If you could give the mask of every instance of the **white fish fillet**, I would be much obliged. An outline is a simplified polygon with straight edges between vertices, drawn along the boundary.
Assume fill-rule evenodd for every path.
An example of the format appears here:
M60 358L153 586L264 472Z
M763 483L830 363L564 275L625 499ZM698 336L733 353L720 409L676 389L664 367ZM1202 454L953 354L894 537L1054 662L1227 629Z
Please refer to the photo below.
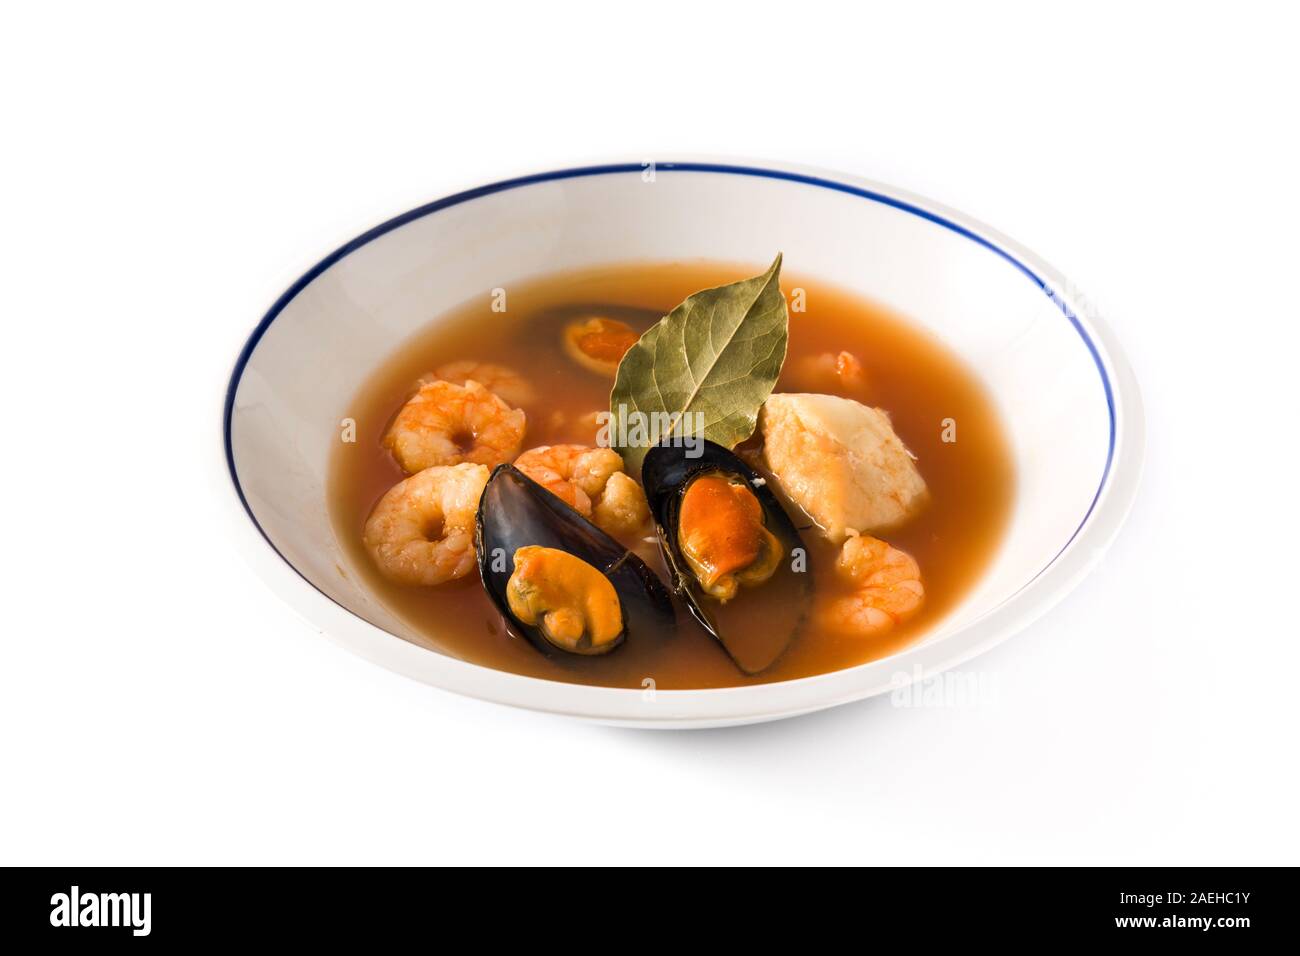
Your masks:
M824 394L777 393L768 398L760 415L765 464L784 496L806 512L832 542L840 543L852 532L873 533L900 525L919 509L927 495L927 487L906 447L895 433L886 412L851 400Z

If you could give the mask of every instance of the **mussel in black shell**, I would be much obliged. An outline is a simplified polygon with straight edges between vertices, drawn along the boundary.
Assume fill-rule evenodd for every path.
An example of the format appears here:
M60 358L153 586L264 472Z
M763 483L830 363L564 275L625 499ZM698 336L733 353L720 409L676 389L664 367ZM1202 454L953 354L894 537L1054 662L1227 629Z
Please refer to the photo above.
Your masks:
M771 666L793 641L806 616L811 598L812 578L807 551L795 526L761 476L730 451L708 440L701 444L661 444L649 450L643 462L642 480L676 590L698 622L718 640L737 665L747 674L756 674Z
M502 464L492 473L480 500L476 523L475 544L482 584L512 630L543 651L590 656L608 653L630 638L673 630L675 615L669 591L644 562L572 508L511 465Z

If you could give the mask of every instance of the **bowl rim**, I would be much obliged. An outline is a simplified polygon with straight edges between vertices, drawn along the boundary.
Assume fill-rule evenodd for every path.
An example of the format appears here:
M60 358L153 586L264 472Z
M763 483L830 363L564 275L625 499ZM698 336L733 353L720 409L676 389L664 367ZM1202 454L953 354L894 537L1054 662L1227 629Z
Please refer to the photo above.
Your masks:
M681 172L754 177L804 184L872 201L914 215L982 246L1014 267L1053 301L1084 343L1101 379L1110 419L1107 457L1096 492L1082 520L1054 557L1019 589L983 615L938 642L911 645L881 659L820 675L741 687L668 690L598 687L520 675L473 663L416 645L367 621L328 596L279 551L257 519L245 495L235 462L232 430L236 398L242 376L263 335L289 303L327 269L370 242L409 223L472 200L521 187L576 178L645 172L651 160L610 162L526 174L459 191L392 217L341 245L298 278L270 307L241 348L228 381L221 418L228 506L244 515L234 522L240 549L266 583L314 626L357 653L388 668L454 692L509 705L609 722L646 726L722 725L791 716L878 694L955 667L1017 633L1060 601L1095 565L1118 532L1137 494L1145 442L1145 426L1139 386L1111 330L1060 272L1024 246L970 216L917 195L864 178L796 164L693 157L671 162L653 161L655 174Z

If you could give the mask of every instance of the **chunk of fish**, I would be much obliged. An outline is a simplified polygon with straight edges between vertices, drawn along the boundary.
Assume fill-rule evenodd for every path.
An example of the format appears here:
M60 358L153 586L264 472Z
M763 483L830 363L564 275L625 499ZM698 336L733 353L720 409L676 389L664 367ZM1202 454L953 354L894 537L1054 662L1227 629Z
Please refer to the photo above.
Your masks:
M886 412L848 399L822 394L775 393L768 398L760 414L764 464L787 499L807 513L831 542L840 543L853 532L873 533L900 525L918 510L927 496L927 487L906 447L894 431Z

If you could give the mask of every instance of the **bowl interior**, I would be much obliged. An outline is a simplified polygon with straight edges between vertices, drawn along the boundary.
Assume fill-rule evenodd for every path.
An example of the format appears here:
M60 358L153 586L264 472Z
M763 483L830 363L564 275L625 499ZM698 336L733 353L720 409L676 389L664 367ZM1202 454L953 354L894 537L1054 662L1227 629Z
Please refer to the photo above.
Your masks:
M638 165L593 168L526 178L443 200L380 227L334 254L285 295L250 342L232 380L226 436L229 464L245 506L267 540L304 579L337 604L386 632L435 650L370 595L335 537L327 509L326 484L330 455L349 403L366 377L404 340L458 303L545 273L624 261L701 259L749 262L760 272L779 249L790 269L829 281L883 303L933 332L980 373L1003 416L1018 472L1018 496L1002 546L985 576L920 643L939 643L1011 599L1067 549L1096 502L1114 451L1114 406L1103 362L1085 329L1012 252L934 211L889 193L799 174L684 163L649 172Z

